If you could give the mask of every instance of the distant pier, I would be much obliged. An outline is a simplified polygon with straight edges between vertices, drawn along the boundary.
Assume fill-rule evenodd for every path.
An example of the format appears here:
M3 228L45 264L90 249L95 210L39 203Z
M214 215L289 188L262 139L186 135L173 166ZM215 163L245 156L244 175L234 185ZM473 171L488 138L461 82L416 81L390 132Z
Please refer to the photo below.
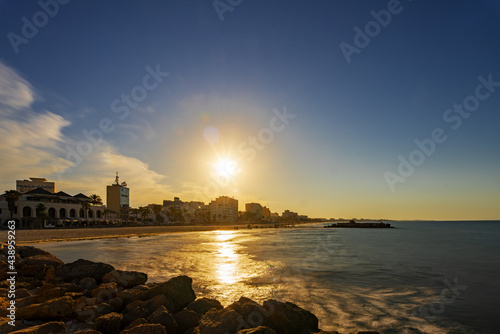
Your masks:
M390 223L385 223L381 222L377 223L373 222L367 223L356 223L355 221L351 220L350 222L340 223L336 223L329 225L323 227L326 228L393 228Z

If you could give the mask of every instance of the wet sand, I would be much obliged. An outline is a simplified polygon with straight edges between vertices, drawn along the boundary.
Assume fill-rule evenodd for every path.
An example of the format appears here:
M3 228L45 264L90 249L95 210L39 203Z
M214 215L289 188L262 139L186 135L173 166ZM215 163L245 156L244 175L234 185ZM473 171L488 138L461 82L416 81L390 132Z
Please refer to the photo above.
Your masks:
M234 230L236 226L240 229L246 229L246 225L219 225L215 226L145 226L123 227L82 228L50 229L16 230L16 243L20 245L25 244L54 242L98 239L115 238L120 238L136 236L151 236L170 233L204 231L223 230ZM7 229L0 231L0 240L7 240Z

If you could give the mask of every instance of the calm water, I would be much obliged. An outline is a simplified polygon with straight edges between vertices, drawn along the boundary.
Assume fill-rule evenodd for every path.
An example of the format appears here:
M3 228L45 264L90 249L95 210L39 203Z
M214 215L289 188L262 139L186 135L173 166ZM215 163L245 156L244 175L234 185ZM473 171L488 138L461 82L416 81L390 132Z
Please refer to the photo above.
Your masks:
M110 263L118 269L148 272L150 282L163 281L183 273L193 278L193 285L197 295L215 298L227 305L243 295L260 302L270 298L290 301L315 313L320 320L320 328L342 332L366 329L375 329L385 333L500 333L500 288L500 222L397 222L394 229L323 229L320 225L310 228L222 231L182 233L152 237L86 241L45 244L39 246L67 262L82 258Z

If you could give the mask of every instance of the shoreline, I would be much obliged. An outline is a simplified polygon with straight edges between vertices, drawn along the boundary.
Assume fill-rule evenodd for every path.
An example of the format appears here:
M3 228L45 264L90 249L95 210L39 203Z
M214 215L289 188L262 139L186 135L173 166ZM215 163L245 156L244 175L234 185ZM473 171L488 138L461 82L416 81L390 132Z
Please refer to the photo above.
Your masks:
M274 227L272 225L256 224L233 224L229 225L186 226L152 226L112 227L97 227L58 229L26 229L16 231L16 243L19 245L29 245L47 243L77 241L103 239L111 239L137 237L148 237L174 233L197 232L231 230L247 230L247 225L256 226L263 229L269 229ZM0 240L6 240L8 231L6 230L0 230ZM303 223L294 227L297 228L302 228L310 223Z

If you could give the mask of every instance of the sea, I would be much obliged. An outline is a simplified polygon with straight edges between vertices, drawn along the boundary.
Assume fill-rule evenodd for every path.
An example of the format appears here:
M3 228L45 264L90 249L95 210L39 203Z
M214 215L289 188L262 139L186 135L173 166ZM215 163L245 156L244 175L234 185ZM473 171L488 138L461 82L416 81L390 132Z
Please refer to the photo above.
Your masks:
M383 333L500 333L500 221L410 222L391 222L395 228L383 229L323 228L324 223L291 228L240 229L236 230L175 233L149 237L136 237L39 244L40 248L47 250L67 263L80 258L109 263L117 269L140 271L148 274L148 282L161 282L180 275L187 275L193 279L193 287L198 297L215 298L226 306L244 296L260 302L270 299L291 302L314 313L319 319L320 329L350 333L359 330L376 330Z

